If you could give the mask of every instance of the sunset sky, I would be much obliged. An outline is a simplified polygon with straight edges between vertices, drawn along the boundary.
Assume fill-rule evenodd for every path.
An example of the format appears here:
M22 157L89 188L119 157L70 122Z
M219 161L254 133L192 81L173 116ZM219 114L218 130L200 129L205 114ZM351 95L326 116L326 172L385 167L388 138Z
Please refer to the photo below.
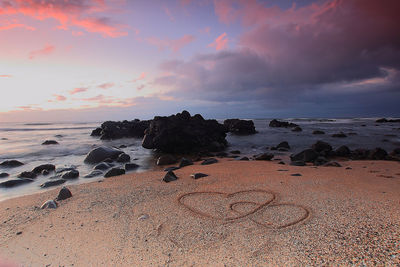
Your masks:
M147 118L157 115L168 115L185 109L212 118L240 117L245 118L286 117L339 117L400 116L400 0L338 0L334 1L282 0L179 0L175 1L99 0L0 0L0 121L94 121Z

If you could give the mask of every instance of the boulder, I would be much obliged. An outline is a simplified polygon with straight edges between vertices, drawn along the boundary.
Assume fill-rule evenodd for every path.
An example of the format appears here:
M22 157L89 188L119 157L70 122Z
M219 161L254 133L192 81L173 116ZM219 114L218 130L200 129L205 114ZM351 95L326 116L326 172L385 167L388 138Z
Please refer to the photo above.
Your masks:
M37 177L37 174L33 172L29 171L25 171L21 173L17 176L20 178L28 178L33 179Z
M163 178L163 181L167 183L173 181L177 180L178 178L174 173L173 171L168 171Z
M321 135L325 134L325 132L320 130L315 130L311 133L315 135Z
M46 176L50 174L50 171L49 171L45 169L43 171L42 169L41 175Z
M46 202L42 204L40 208L43 209L51 208L52 209L56 209L58 206L57 202L53 200L50 200L46 201Z
M2 172L4 173L0 173L0 178L5 178L10 176L8 175L10 174L6 173Z
M289 128L296 127L299 125L292 123L290 123L285 121L281 121L274 119L271 122L270 120L269 127L282 127Z
M140 167L138 164L132 163L126 163L124 166L125 171L131 171L136 169Z
M370 151L369 152L368 159L375 160L385 160L388 155L388 154L384 149L380 148L376 148Z
M95 164L109 158L114 159L116 159L120 154L124 153L121 151L113 148L105 147L97 147L89 152L86 157L84 161L86 163L91 164Z
M208 165L213 164L218 162L218 160L214 158L210 158L205 160L200 164L203 165Z
M94 129L91 133L91 136L101 136L102 130L102 128L98 128Z
M166 154L168 155L163 155L158 158L156 163L158 166L174 164L177 163L177 159L172 155Z
M368 159L368 158L370 151L366 149L356 149L350 153L352 154L350 155L353 160L363 160Z
M69 171L65 173L60 177L63 179L77 179L79 176L79 171L77 170L72 170L70 171Z
M93 170L92 172L84 176L84 178L92 178L96 177L104 175L102 174L104 173L100 170Z
M347 146L343 145L341 146L335 150L335 155L339 157L349 157L351 153L351 151Z
M302 130L303 129L299 126L297 126L293 128L292 131L295 132L301 132Z
M111 168L112 166L113 168L113 164L108 163L104 162L102 162L100 163L93 167L95 168L92 169L97 170L107 170Z
M121 168L113 168L107 172L104 176L106 178L117 176L119 176L125 174L125 170Z
M121 163L125 163L130 161L131 159L129 155L125 153L123 153L119 155L116 161Z
M11 168L18 167L23 165L25 164L17 160L7 160L0 163L1 168L2 167Z
M59 185L64 183L67 181L64 179L58 179L54 180L51 180L44 183L40 185L40 187L45 188Z
M67 199L71 197L72 197L72 193L71 192L68 188L64 186L59 192L59 193L56 199L57 200L59 201Z
M314 163L315 166L319 166L323 165L329 161L324 157L320 156L321 157L316 158L313 163Z
M226 119L223 124L226 128L228 132L239 135L246 135L255 134L256 132L254 124L252 120L231 119L230 119Z
M42 145L55 145L59 144L57 141L53 140L47 140L43 142Z
M92 136L101 136L100 138L103 140L111 140L123 138L143 138L145 130L149 127L151 121L141 121L136 119L132 121L107 121L102 123L101 127L96 129L92 131Z
M314 144L313 144L311 148L314 150L319 153L323 152L327 152L325 153L332 151L332 147L329 143L322 141L318 141Z
M290 146L288 142L286 141L284 141L280 143L275 147L279 150L280 149L290 150Z
M164 152L171 153L188 153L198 151L221 151L227 146L226 135L226 128L215 120L206 120L199 114L192 116L186 111L167 117L161 117L157 116L153 119L145 133L142 143L142 147L149 149L157 149Z
M292 155L290 156L291 160L291 161L296 162L300 161L301 162L313 162L319 155L317 152L312 149L306 149L297 154Z
M200 173L197 173L189 175L194 179L197 179L209 176L208 174Z
M267 153L263 153L258 155L257 154L254 158L255 160L259 160L270 161L274 156L273 154Z
M193 162L190 160L186 158L182 158L179 164L179 168L185 167L186 166L193 165Z
M26 178L23 178L19 179L14 179L10 180L0 183L0 187L5 188L9 188L24 184L29 183L35 181L32 179Z
M39 174L43 172L43 170L51 171L55 171L56 168L55 165L51 164L43 164L41 165L36 167L31 171L37 174Z

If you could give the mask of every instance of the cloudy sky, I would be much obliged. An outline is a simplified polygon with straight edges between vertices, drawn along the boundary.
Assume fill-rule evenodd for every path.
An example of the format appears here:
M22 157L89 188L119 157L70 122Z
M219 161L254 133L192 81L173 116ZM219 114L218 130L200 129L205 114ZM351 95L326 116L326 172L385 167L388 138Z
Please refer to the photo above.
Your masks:
M143 1L139 0L0 0L0 121L102 121L108 119L150 118L155 115L166 115L186 109L193 113L202 113L205 117L222 118L231 117L254 118L277 117L341 117L400 116L400 1L396 0L214 0Z

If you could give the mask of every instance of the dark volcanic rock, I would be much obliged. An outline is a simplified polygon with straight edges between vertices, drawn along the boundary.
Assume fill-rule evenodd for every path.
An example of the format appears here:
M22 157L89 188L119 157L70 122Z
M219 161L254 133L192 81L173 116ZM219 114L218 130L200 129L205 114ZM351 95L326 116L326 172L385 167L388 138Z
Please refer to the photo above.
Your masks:
M294 173L296 174L291 174L291 176L299 177L303 175L299 173Z
M93 170L92 172L84 176L84 178L91 178L101 176L103 175L103 172L100 170Z
M292 161L297 162L295 161L306 162L312 162L319 156L317 152L312 149L307 149L297 154L293 155L290 156L291 160Z
M1 168L2 167L11 168L18 167L23 165L25 164L17 160L7 160L0 163Z
M122 151L115 149L107 147L99 147L90 151L87 155L84 161L86 163L91 164L95 164L100 162L104 160L109 158L114 159L116 159L119 155L123 153Z
M319 153L325 151L323 152L328 152L332 151L332 147L329 143L322 141L318 141L314 144L313 144L311 148L317 152Z
M200 173L197 173L189 175L194 179L197 179L209 176L208 174Z
M72 193L71 192L68 188L64 186L60 191L56 199L56 200L61 201L59 200L64 200L69 198L72 197Z
M120 168L113 168L107 172L104 176L106 178L112 177L115 176L119 176L125 174L125 170Z
M55 145L59 144L57 141L53 140L46 140L46 141L41 144L44 145Z
M336 133L332 135L332 137L339 138L344 138L348 136L342 132L339 133Z
M182 158L179 164L179 168L185 167L186 166L193 165L193 162L190 160L186 158Z
M202 116L197 114L192 117L186 110L182 112L168 117L161 117L157 116L153 119L145 133L142 143L142 147L149 149L157 149L164 152L173 153L186 153L198 151L221 151L227 146L226 135L226 128L215 120L204 120Z
M53 186L56 186L64 183L67 181L64 179L58 179L56 180L51 180L44 183L40 185L40 187L45 188Z
M180 167L174 166L166 168L163 170L167 172L169 171L172 171L180 169Z
M341 146L335 150L335 155L339 157L349 157L351 153L351 151L347 146L343 145Z
M298 125L296 124L283 121L279 121L275 119L274 118L271 122L270 120L269 127L297 127Z
M261 160L270 161L274 156L273 154L267 153L263 153L258 155L257 155L253 158L256 160Z
M177 163L177 159L172 155L163 155L158 158L156 163L158 166L174 164Z
M91 136L101 136L101 140L110 140L124 138L143 138L145 130L149 127L151 121L141 121L137 119L131 121L107 121L102 124L100 128L93 130Z
M302 128L298 126L297 126L291 130L294 132L301 132L302 130Z
M241 151L237 150L230 151L231 154L237 154L235 155L240 154L241 154Z
M113 168L113 164L108 163L104 162L102 162L98 164L92 169L97 170L107 170L111 168L112 166Z
M20 178L28 178L33 179L37 177L37 174L33 172L29 171L25 171L21 173L17 176Z
M249 158L245 156L243 157L242 157L238 160L243 161L249 161Z
M124 166L125 171L129 171L134 170L140 167L138 164L132 163L126 163Z
M278 150L284 148L282 149L290 150L290 146L288 142L286 141L282 141L284 142L279 143L276 147Z
M49 171L45 169L43 171L42 169L41 175L46 176L50 174L50 171Z
M377 123L386 123L390 122L388 123L400 122L400 119L389 119L384 118L376 120Z
M385 160L388 155L388 154L384 149L380 148L375 148L369 152L368 159L375 160Z
M321 135L325 134L325 132L320 130L315 130L311 133L315 135Z
M163 181L167 183L173 181L177 180L178 178L174 173L173 171L168 171L165 175L163 179Z
M77 170L72 170L70 171L69 171L65 173L60 177L63 179L77 179L79 176L79 171Z
M218 162L218 160L214 158L210 158L205 160L200 164L203 165L208 165L213 164Z
M35 181L32 179L26 178L23 178L19 179L14 179L10 180L0 183L0 187L5 188L9 188L24 184L29 183Z
M350 157L355 160L363 160L368 159L368 158L370 151L366 149L354 149L356 150L352 151Z
M0 173L0 178L4 178L9 177L9 174L7 173Z
M234 134L243 135L255 134L256 132L254 124L252 120L229 119L228 119L224 121L224 125L228 131Z
M121 163L125 163L130 161L131 158L130 157L128 154L123 153L119 155L116 161Z
M38 166L33 169L32 172L37 173L35 174L39 174L43 172L43 170L51 171L55 171L56 168L55 165L51 164L45 164Z
M315 166L319 166L323 165L329 161L324 157L320 157L322 156L318 157L318 158L314 160L314 164Z
M91 136L101 136L102 128L97 128L93 130L91 134Z

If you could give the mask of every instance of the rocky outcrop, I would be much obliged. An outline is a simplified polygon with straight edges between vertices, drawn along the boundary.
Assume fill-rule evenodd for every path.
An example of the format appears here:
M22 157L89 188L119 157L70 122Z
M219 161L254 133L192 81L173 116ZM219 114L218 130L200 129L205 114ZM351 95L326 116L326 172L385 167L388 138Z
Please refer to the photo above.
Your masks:
M96 128L96 129L92 131L91 136L100 136L100 139L105 140L110 140L124 138L143 138L145 130L149 127L151 121L147 120L141 121L136 119L132 121L107 121L102 124L100 128Z
M223 124L226 128L228 132L239 135L246 135L255 134L256 132L254 124L252 120L231 119L230 119L226 119Z
M199 151L221 151L227 146L226 135L226 128L215 120L205 120L202 116L198 114L191 116L189 112L184 111L180 113L166 117L156 116L151 122L149 128L145 131L145 135L142 142L142 147L149 149L156 149L163 152L172 153L187 153Z
M283 127L287 128L298 127L298 125L293 123L291 123L284 121L280 121L276 119L273 119L271 122L270 120L269 127Z

